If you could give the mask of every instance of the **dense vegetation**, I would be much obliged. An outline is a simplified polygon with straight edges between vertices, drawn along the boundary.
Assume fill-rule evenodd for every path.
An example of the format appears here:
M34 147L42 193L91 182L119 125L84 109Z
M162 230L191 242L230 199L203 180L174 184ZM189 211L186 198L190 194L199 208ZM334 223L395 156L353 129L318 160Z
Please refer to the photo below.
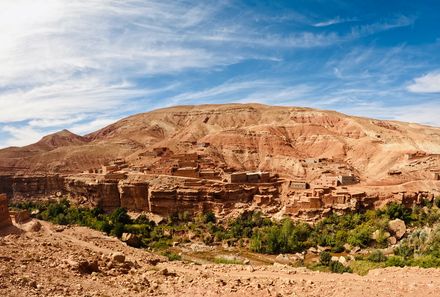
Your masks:
M373 267L402 266L440 267L440 228L436 224L440 222L440 199L436 199L433 203L425 202L423 206L407 208L399 204L391 204L381 210L370 210L363 213L346 214L341 216L333 215L313 225L286 219L275 223L258 212L245 212L237 218L224 222L218 222L214 214L210 212L193 217L187 213L177 214L169 217L165 222L158 225L142 215L132 220L125 209L119 208L108 215L98 208L93 209L72 207L67 200L50 203L35 203L29 202L15 204L11 207L33 210L36 218L63 225L72 224L90 227L120 238L124 232L133 234L138 238L140 247L158 250L164 250L176 242L181 243L199 240L207 244L227 243L233 246L246 247L254 252L271 254L303 252L311 247L324 246L330 248L332 253L340 253L345 251L347 246L376 249L366 257L358 256L359 263L364 262ZM379 249L387 247L387 231L389 221L397 218L404 220L406 224L414 230L407 237L400 241L392 256L385 256ZM345 272L349 270L338 262L330 261L327 254L321 254L320 265L334 272ZM374 241L371 235L376 231L379 235ZM179 259L176 254L166 254L173 259Z

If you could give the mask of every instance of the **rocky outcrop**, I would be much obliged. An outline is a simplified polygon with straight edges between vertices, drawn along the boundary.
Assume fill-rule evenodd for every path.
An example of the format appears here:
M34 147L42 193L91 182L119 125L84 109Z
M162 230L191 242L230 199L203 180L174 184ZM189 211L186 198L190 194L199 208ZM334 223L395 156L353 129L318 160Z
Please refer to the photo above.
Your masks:
M225 211L231 211L236 203L251 203L255 195L260 193L258 187L251 187L227 185L215 187L186 188L171 189L155 189L150 191L150 208L152 212L161 215L168 215L174 213L179 213L188 212L193 213L211 211L218 213Z
M12 197L13 191L12 185L13 183L13 177L9 175L0 175L0 193L3 193L7 195L7 197Z
M121 206L120 195L117 182L93 181L81 180L68 178L66 181L65 186L66 191L71 198L84 202L88 202L95 206L100 207L105 210L112 210Z
M24 198L36 198L52 196L61 196L64 191L64 178L58 175L42 175L40 176L18 176L12 177L12 189L13 197L17 199Z
M4 194L0 194L0 229L8 226L12 225L12 221L11 220L8 208L8 200L6 195Z
M118 186L120 195L121 207L128 209L138 210L149 211L148 194L148 190L149 184L146 182L134 182L120 181Z

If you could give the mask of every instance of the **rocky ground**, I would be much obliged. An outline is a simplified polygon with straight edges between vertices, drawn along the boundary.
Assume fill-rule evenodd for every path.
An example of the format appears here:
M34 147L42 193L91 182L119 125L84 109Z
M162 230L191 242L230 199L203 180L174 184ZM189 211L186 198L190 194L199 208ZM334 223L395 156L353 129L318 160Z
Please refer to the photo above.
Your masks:
M440 289L440 269L392 268L373 270L366 276L360 276L353 274L334 274L315 272L302 268L296 268L280 265L269 266L204 264L184 263L179 261L169 262L164 258L141 250L128 247L117 239L106 236L99 232L82 227L70 227L66 228L35 220L25 224L0 231L0 296L125 296L295 296L437 296Z

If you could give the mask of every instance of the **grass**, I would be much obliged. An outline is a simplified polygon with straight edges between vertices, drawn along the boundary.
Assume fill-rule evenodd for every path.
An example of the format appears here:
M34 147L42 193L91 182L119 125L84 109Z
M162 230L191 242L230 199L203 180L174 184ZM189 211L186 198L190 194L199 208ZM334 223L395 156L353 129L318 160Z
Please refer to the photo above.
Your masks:
M219 264L239 265L243 265L243 261L236 259L232 259L221 257L217 257L215 258L214 259L214 263Z
M313 271L327 272L331 272L329 266L321 265L323 264L317 263L315 262L305 266L307 267L307 268Z
M167 252L163 252L162 255L168 258L169 261L178 261L182 260L182 256L174 252L170 251L165 251Z
M369 271L373 269L382 268L386 267L386 266L385 262L374 262L363 260L355 260L357 261L352 261L350 264L350 268L352 269L354 274L355 273L361 275L366 275Z

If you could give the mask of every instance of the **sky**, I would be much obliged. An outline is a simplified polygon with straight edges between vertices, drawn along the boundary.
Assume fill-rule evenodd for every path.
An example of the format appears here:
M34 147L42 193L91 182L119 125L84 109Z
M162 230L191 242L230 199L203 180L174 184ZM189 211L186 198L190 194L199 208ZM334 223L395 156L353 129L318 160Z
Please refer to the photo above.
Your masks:
M64 129L83 135L96 130L126 116L166 106L211 103L244 103L255 102L273 105L298 106L335 110L348 114L440 126L440 1L432 0L405 1L385 0L327 0L263 1L203 0L197 1L111 0L0 0L0 147L23 146L37 141L44 135Z

